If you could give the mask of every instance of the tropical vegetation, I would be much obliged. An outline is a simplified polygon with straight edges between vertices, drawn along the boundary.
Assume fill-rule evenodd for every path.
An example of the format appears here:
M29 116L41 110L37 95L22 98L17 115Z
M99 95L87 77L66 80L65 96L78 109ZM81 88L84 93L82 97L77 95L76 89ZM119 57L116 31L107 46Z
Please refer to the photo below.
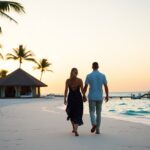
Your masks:
M19 3L14 1L0 1L0 15L6 18L7 18L12 21L16 23L17 23L17 21L7 14L9 12L13 10L14 11L18 13L25 13L24 7ZM2 29L0 25L0 34L2 31Z
M23 45L19 45L19 48L12 49L14 50L14 54L10 53L9 52L6 56L6 59L11 59L20 61L19 62L19 67L20 69L23 61L24 60L35 62L35 59L33 58L33 54L30 50L26 50L25 46L24 48Z
M33 68L40 70L41 74L40 76L40 80L42 80L43 73L47 71L53 71L48 68L51 66L51 63L47 61L49 60L42 58L44 59L38 60L38 61L34 59L32 51L26 49L23 45L19 45L19 47L14 49L13 48L13 53L9 53L6 55L6 59L9 60L18 60L19 62L19 67L20 69L23 62L23 60L31 61L35 63L37 65ZM16 23L19 23L7 13L14 11L17 13L25 13L25 11L23 5L18 2L12 1L0 1L0 16L4 17ZM4 69L1 69L0 72L0 78L8 76L7 75L8 71ZM0 52L0 59L3 59L4 57ZM2 33L2 29L0 24L0 33ZM0 44L0 48L2 48L2 44Z
M0 72L0 78L3 78L7 76L8 71L4 69L1 69Z
M36 65L36 66L32 68L37 69L41 71L40 82L42 79L43 73L47 71L51 71L51 72L53 71L48 68L51 66L51 63L48 62L48 60L43 58L44 59L38 60L40 61L35 61Z

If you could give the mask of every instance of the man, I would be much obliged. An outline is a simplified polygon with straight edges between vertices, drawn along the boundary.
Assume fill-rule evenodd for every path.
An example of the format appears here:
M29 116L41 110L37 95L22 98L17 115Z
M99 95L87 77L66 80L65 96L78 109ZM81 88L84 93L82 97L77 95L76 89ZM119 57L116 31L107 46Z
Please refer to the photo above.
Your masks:
M109 99L108 93L109 94L108 90L107 81L105 75L98 71L99 66L97 62L94 62L92 65L93 71L89 74L87 76L85 82L84 92L86 93L89 84L90 89L89 87L88 101L89 99L89 109L91 121L92 127L91 131L93 134L96 130L96 134L100 134L101 115L101 114L103 99L103 84L104 86L105 91L106 95L105 100L107 103Z

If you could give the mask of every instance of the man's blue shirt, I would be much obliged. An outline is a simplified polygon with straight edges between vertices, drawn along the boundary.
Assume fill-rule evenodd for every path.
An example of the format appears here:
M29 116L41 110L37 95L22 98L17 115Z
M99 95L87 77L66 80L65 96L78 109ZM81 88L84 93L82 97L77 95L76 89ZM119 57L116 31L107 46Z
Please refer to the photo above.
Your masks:
M90 87L89 90L88 99L91 100L95 101L99 101L103 100L103 85L108 83L107 82L105 75L97 70L95 71L94 71L87 75L85 82L86 85L87 83Z

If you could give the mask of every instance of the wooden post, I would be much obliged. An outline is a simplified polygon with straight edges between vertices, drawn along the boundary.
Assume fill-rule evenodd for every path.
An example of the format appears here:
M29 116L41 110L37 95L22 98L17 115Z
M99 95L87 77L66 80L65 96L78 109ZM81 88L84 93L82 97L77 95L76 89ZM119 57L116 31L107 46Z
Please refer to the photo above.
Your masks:
M5 98L5 87L2 87L1 90L1 97L4 98Z
M20 97L20 93L21 87L15 87L15 97L19 97L18 98Z
M31 87L32 97L37 97L36 89L37 88L33 86Z
M2 88L0 86L0 99L2 96Z
M40 97L40 87L38 87L38 97Z

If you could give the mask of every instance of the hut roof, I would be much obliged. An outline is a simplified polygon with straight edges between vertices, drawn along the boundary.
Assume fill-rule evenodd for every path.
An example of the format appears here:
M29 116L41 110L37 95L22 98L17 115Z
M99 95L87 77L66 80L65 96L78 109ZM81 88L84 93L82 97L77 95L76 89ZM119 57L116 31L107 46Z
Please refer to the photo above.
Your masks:
M8 75L7 77L3 78L0 79L0 86L34 86L40 87L44 87L48 86L39 80L35 78L23 70L19 68L19 69L16 70Z

